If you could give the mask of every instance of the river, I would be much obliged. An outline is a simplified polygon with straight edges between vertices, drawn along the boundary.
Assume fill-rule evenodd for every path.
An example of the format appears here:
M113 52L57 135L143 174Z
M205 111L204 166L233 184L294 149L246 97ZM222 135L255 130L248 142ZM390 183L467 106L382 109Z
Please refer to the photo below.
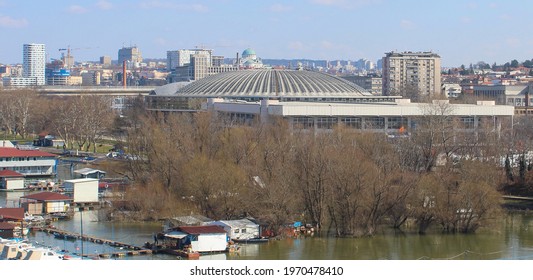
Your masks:
M295 239L274 240L260 244L242 244L239 254L223 254L203 256L204 259L261 260L382 260L453 259L483 260L502 259L533 259L533 212L514 212L509 213L489 229L481 229L474 234L446 234L435 232L422 235L414 233L404 233L388 230L372 237L360 238L311 237ZM134 245L141 245L152 240L153 234L162 230L162 224L155 223L102 222L98 220L98 211L77 212L72 219L56 221L52 224L58 228L80 233L83 226L83 234L114 240ZM82 245L81 240L71 241L59 239L43 232L31 232L28 239L34 243L66 250L72 253L81 253ZM83 242L83 254L116 252L121 248L87 242ZM0 206L15 207L22 192L0 192ZM148 259L161 260L177 259L175 256L158 254L127 257L122 259L144 260Z

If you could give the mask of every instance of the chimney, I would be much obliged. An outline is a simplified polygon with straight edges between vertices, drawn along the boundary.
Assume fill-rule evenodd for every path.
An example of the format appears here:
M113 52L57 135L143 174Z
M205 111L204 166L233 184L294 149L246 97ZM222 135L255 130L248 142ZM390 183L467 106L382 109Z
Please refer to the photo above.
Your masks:
M122 79L123 87L126 88L126 83L127 85L126 80L127 77L126 72L126 60L124 60L123 63L123 75Z

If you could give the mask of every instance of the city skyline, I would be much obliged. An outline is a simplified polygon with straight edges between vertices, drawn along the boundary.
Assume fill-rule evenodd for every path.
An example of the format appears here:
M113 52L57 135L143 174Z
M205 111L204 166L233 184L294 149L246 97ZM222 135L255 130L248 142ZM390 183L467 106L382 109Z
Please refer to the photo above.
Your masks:
M214 49L214 54L233 57L247 48L255 49L260 58L281 59L351 60L364 58L375 61L385 56L386 51L431 51L442 56L442 67L451 67L481 61L500 64L516 59L521 62L533 58L533 39L527 36L527 31L533 28L533 23L526 20L533 3L518 1L455 1L429 2L413 0L399 1L385 0L353 0L241 1L224 0L184 1L150 0L140 1L106 0L82 1L28 1L0 0L0 30L4 39L0 49L0 63L9 64L22 63L22 45L29 43L45 43L48 58L60 58L64 48L70 47L76 61L98 61L101 56L110 56L113 60L117 59L119 49L125 46L137 46L142 52L144 58L165 59L166 51L202 47Z

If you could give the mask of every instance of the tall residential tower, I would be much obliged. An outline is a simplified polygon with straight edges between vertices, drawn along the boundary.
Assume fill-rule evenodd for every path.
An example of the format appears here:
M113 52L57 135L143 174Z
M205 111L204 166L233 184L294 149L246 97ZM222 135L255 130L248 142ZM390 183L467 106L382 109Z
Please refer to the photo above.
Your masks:
M45 44L36 44L33 43L29 44L23 44L23 77L28 78L36 78L36 85L45 85L45 69L46 65L45 50Z
M405 52L401 53L393 52L389 52L383 59L383 74L382 78L383 86L383 95L400 95L413 98L431 94L440 93L441 79L441 60L440 56L431 52Z

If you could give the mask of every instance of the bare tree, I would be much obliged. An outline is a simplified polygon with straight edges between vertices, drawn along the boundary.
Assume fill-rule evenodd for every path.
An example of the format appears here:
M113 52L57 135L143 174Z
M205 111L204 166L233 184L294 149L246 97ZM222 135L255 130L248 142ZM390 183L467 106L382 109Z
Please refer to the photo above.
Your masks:
M453 107L446 101L434 101L433 103L420 105L424 115L419 118L415 119L417 127L412 133L413 140L419 148L422 156L422 162L423 170L427 172L431 171L436 164L437 158L442 153L448 161L457 148L454 144L454 135L455 119L453 113Z
M23 139L28 136L28 127L32 114L32 110L36 109L35 101L38 95L32 90L16 90L14 91L2 91L0 97L0 111L1 115L0 120L5 130L16 135L20 135Z

